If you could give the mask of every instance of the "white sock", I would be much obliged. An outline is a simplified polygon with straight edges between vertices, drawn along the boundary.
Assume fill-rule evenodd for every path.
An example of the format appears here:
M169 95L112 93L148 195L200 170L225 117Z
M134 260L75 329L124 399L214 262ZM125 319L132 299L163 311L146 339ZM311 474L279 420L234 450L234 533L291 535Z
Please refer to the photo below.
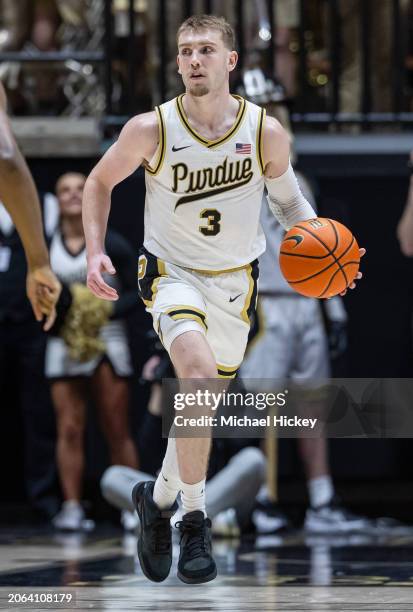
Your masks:
M183 515L193 511L199 510L203 512L206 518L205 499L205 478L197 483L193 484L181 483L181 496L183 511Z
M329 503L332 499L334 495L334 488L331 477L327 475L324 475L319 477L308 480L308 487L310 502L311 507L316 508Z
M161 469L154 486L153 498L156 505L161 509L166 509L171 507L175 501L178 493L181 487L181 481L179 475L179 469L177 460L176 443L176 438L169 438L166 452Z
M73 500L67 500L62 503L61 511L67 512L73 515L73 514L82 518L84 517L84 511L82 506L79 501L75 500L71 499Z

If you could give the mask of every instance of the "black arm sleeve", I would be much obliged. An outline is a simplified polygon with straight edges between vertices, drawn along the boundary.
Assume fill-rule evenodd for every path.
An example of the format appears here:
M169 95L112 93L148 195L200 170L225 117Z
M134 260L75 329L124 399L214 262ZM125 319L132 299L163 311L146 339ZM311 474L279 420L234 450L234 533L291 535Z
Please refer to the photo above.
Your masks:
M114 310L110 319L124 318L139 308L139 302L137 278L137 257L128 242L118 233L110 229L106 236L105 245L106 253L110 258L117 272L117 276L120 284L119 299L114 304Z

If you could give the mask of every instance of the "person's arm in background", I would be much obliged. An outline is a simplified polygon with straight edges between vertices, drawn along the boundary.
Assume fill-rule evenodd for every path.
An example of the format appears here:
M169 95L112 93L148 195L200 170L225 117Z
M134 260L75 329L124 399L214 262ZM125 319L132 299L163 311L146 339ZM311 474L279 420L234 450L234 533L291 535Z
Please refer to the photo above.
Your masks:
M119 299L115 301L111 319L117 319L126 317L138 308L141 302L138 293L136 256L132 248L124 237L117 232L109 230L105 242L105 249L115 268L121 285L119 295Z
M28 267L26 290L36 318L40 322L45 315L46 319L44 327L45 331L52 326L55 316L55 307L60 291L60 284L50 268L49 257L43 233L41 210L37 192L32 177L25 161L14 139L7 114L7 101L5 92L0 82L0 199L11 216L22 241L26 256Z
M397 235L402 253L408 257L413 257L413 172L410 179L409 191L405 207L401 218L397 227ZM413 150L410 155L410 164L413 165Z

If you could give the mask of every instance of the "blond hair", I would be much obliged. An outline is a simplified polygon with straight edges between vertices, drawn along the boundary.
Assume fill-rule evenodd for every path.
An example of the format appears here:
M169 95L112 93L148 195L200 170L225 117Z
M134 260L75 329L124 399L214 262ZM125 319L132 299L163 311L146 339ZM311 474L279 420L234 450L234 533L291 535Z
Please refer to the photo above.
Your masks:
M195 15L188 18L182 23L177 32L177 42L181 34L186 30L190 30L195 31L209 29L218 31L221 33L224 44L230 51L234 50L235 46L235 33L231 25L222 17L218 17L214 15Z

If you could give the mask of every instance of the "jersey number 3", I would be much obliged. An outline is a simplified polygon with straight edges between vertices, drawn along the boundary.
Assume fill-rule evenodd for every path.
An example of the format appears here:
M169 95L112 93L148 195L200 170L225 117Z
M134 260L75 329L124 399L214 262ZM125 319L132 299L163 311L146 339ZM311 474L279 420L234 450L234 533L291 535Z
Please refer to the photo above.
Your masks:
M200 216L203 219L208 219L208 226L199 226L199 230L203 235L208 236L215 236L220 232L221 228L220 224L221 218L221 214L218 210L214 209L205 209L201 211Z

